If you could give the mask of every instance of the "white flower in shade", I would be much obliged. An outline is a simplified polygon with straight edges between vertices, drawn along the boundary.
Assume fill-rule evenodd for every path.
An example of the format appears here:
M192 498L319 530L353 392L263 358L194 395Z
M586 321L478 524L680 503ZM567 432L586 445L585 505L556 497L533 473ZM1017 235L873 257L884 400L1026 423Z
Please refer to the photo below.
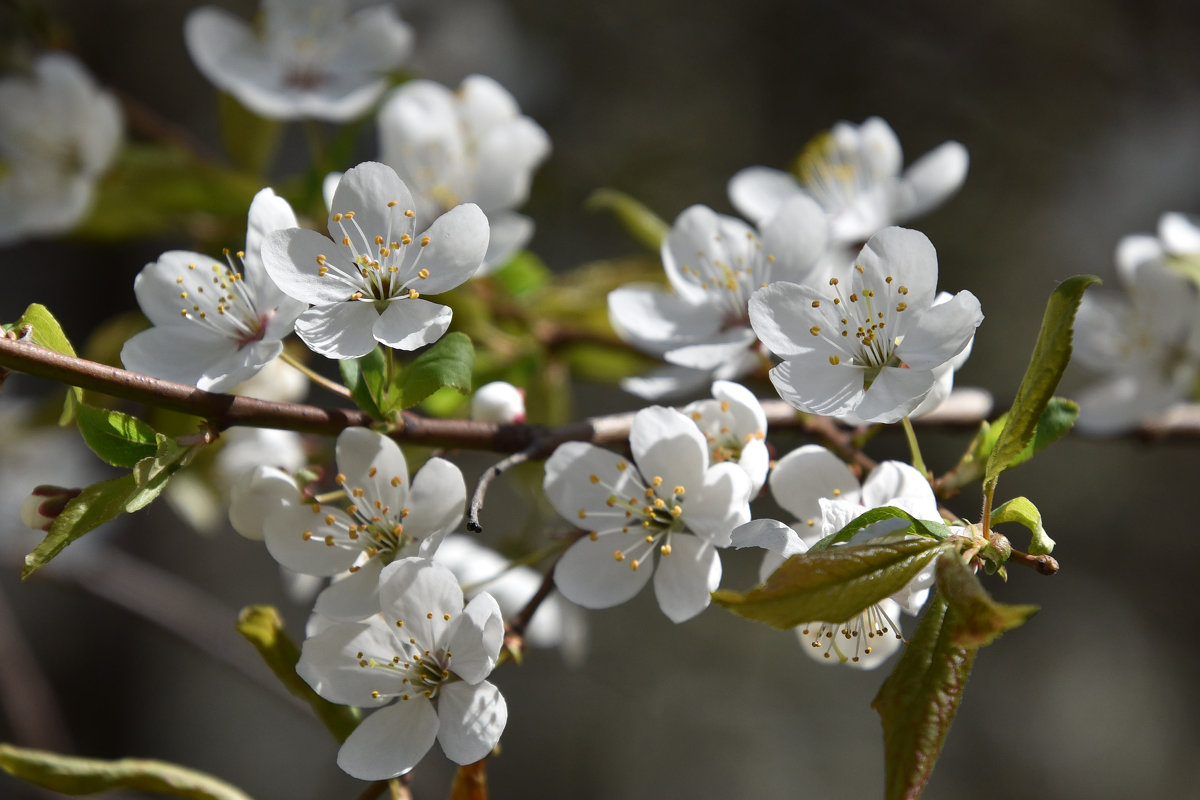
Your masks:
M934 303L938 261L932 245L922 233L902 228L887 228L870 239L845 277L832 277L823 291L807 285L776 283L756 291L750 302L750 321L763 344L784 360L770 371L770 378L783 399L798 410L832 416L852 416L868 422L894 423L915 410L934 388L939 376L934 372L960 354L969 343L983 318L978 300L966 290L943 303Z
M471 764L485 757L495 747L507 721L507 706L497 687L485 680L495 666L504 637L503 623L497 602L485 591L463 606L463 594L453 574L445 567L421 558L406 558L388 565L379 576L377 614L361 623L332 625L304 642L296 671L320 695L331 702L377 710L361 722L340 748L337 763L346 773L363 780L384 780L409 772L437 740L448 758L459 764Z
M122 120L118 103L110 93L101 91L77 59L62 53L49 53L36 60L31 78L11 77L0 80L0 165L0 246L26 237L65 233L83 218L91 206L95 183L112 162L122 138Z
M274 359L248 380L238 385L232 392L239 395L277 402L301 402L307 394L310 384L309 378L293 366L280 359Z
M327 224L336 241L313 231L297 228L273 233L262 247L266 270L286 294L314 306L300 315L295 324L296 333L314 352L336 359L356 358L370 352L377 344L410 351L435 341L447 330L453 313L448 307L422 299L422 294L437 294L462 284L476 271L488 246L488 220L474 204L459 205L436 219L420 234L410 192L389 166L368 161L348 171L337 186Z
M738 172L729 182L729 195L735 207L747 218L758 221L770 218L783 203L800 193L813 197L830 216L833 240L845 244L859 244L885 227L911 219L940 204L962 185L968 168L968 152L960 143L949 140L920 158L901 174L902 156L899 141L890 126L882 119L874 116L860 125L841 121L809 143L797 161L794 174L765 167L751 167Z
M1200 296L1194 283L1170 268L1173 261L1200 258L1200 230L1182 214L1166 214L1160 221L1158 238L1144 235L1124 237L1116 251L1117 274L1124 294L1092 289L1084 295L1075 320L1074 355L1078 363L1091 371L1104 374L1106 378L1076 395L1080 405L1079 430L1089 434L1112 435L1136 428L1142 421L1192 397L1200 372Z
M229 514L231 525L241 535L252 540L263 541L266 522L277 510L299 506L303 501L303 497L294 477L288 472L278 467L260 464L242 473L240 479L231 485Z
M124 345L120 356L126 369L210 391L227 391L255 374L282 352L282 339L290 333L296 318L305 307L279 290L263 268L260 251L264 238L271 232L297 225L295 216L288 203L268 188L256 194L249 211L246 251L226 254L227 265L215 263L208 257L191 251L169 251L145 267L135 279L134 288L140 307L155 326L132 337Z
M244 480L246 475L260 465L269 465L293 474L301 470L308 463L302 435L295 432L273 429L236 426L223 432L220 439L221 446L214 460L214 475L219 485L231 490Z
M513 566L507 558L466 535L450 534L443 541L433 558L434 562L447 566L453 573L469 599L483 590L494 597L506 620L518 613L537 593L544 577L533 569L524 565ZM540 648L560 647L565 661L573 665L582 664L587 648L586 622L579 608L563 601L558 593L554 591L541 603L525 629L524 640L529 645Z
M208 6L193 10L186 19L184 33L188 50L200 71L220 89L233 95L247 108L264 117L279 119L316 118L342 122L362 115L387 89L387 74L408 59L412 44L412 32L389 5L373 6L349 13L347 0L263 0L261 34L243 20L219 8Z
M853 473L837 456L819 445L805 445L781 458L770 476L771 493L778 504L798 519L791 527L770 519L755 520L735 530L731 538L734 547L759 547L767 550L760 568L760 580L765 581L789 556L805 552L822 538L840 530L867 510L884 506L896 506L920 519L941 520L937 502L929 482L916 469L899 461L885 461L878 465L861 485ZM824 663L840 663L862 669L873 669L899 648L903 640L898 620L901 609L915 615L924 603L934 578L932 565L895 594L864 610L852 620L831 622L815 621L795 628L807 654ZM908 521L897 518L876 522L859 531L849 543L860 544L876 540L908 525Z
M699 426L707 442L712 463L729 461L741 467L750 479L750 493L746 500L753 500L766 481L770 459L765 440L767 425L766 415L757 397L742 385L728 381L717 381L712 384L712 399L695 401L681 410Z
M389 438L363 428L348 428L339 435L336 443L337 481L346 494L346 506L317 502L282 508L266 519L264 529L266 545L272 556L284 566L300 573L319 576L347 574L320 593L314 611L336 620L357 621L378 610L376 592L381 569L393 561L410 556L431 557L447 533L460 524L466 503L466 486L458 467L441 458L430 458L409 484L406 461L398 445Z
M569 442L559 446L546 463L545 492L555 509L574 524L589 532L566 551L555 568L555 585L571 601L588 608L608 608L632 598L654 574L655 595L664 613L674 622L686 621L706 608L722 574L717 548L728 545L731 530L749 519L749 479L745 471L729 461L710 466L708 445L694 422L676 410L656 406L637 412L631 427L630 444L635 464L589 443Z
M522 115L513 97L496 81L478 74L466 77L456 92L430 80L412 80L390 92L378 115L381 160L394 168L412 191L418 215L430 219L464 202L476 203L488 217L492 236L480 272L485 273L501 265L531 238L535 224L529 218L512 211L527 200L533 171L550 154L550 141L544 130L528 116Z
M786 203L758 231L736 218L720 215L705 206L695 205L680 213L662 245L662 260L671 290L652 284L634 284L614 290L608 296L609 319L616 333L639 350L659 356L675 367L653 376L650 382L626 382L625 387L644 396L683 392L718 378L733 379L753 369L761 360L754 349L758 341L748 322L747 302L755 290L776 281L803 281L825 253L828 226L820 209L809 198L797 197Z
M523 390L509 383L502 381L494 381L478 388L472 397L470 409L470 415L473 420L504 424L523 423L526 417L525 394Z

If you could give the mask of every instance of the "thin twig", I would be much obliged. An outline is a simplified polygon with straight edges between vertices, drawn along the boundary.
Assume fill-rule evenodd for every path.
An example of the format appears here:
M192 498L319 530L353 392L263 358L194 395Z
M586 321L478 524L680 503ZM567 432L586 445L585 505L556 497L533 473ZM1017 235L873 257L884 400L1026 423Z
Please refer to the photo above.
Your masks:
M493 480L506 471L529 460L533 451L532 447L513 454L496 463L482 474L478 482L468 510L466 526L468 530L478 533L483 530L478 520L484 501L487 490Z
M1059 570L1059 564L1056 559L1049 555L1032 555L1018 551L1013 549L1010 556L1010 560L1027 567L1031 567L1041 574L1046 575L1055 575Z

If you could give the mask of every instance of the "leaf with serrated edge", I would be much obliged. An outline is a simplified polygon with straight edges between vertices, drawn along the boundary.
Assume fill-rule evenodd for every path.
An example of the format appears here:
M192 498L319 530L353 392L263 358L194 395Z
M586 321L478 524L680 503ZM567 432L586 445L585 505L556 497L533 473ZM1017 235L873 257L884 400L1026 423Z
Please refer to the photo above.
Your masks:
M85 442L101 459L114 466L131 468L141 459L155 455L157 450L156 433L148 424L137 418L118 411L98 408L84 404L78 408L77 423Z
M75 357L75 352L60 324L45 306L35 303L29 306L13 326L17 330L27 324L32 326L32 339L34 343L58 353ZM58 422L60 426L68 425L74 420L76 411L83 400L83 389L73 386L68 386L66 400Z
M928 604L919 626L905 648L902 656L872 702L872 706L880 714L884 736L886 784L885 800L914 800L919 797L930 776L960 702L977 650L953 645L950 632L953 622L948 605L938 588Z
M792 556L772 574L762 586L743 594L725 590L712 593L713 600L738 615L784 629L805 623L821 621L839 623L850 619L863 610L900 590L949 544L923 538L883 544L850 545Z
M993 600L973 573L956 553L946 552L939 557L936 564L936 579L939 591L951 607L953 624L949 633L952 644L958 646L975 648L989 644L1002 634L1023 624L1038 611L1038 606L1001 604Z
M117 789L123 789L188 798L192 800L250 800L249 794L211 775L167 762L143 759L106 760L69 756L0 743L0 767L10 775L40 787L71 795L90 794Z
M1101 282L1095 276L1079 275L1067 279L1058 286L1048 300L1041 327L1029 364L1008 415L1008 419L988 460L985 472L985 481L993 486L999 473L1013 464L1027 447L1071 356L1073 322L1084 292L1090 285Z
M1017 497L1010 500L993 510L991 521L992 527L1007 522L1019 523L1031 531L1032 536L1028 551L1031 555L1048 555L1053 551L1055 543L1043 528L1040 512L1033 503L1024 497Z
M940 522L920 520L902 509L892 506L881 506L869 510L853 520L840 530L823 538L811 546L807 552L820 552L834 545L848 541L861 530L871 524L888 519L901 518L908 520L910 524L907 528L893 533L907 533L940 540L949 537L951 533L948 527Z
M402 407L407 408L415 405L438 389L449 387L468 395L472 387L472 373L475 355L471 340L465 333L454 332L444 336L423 353L405 370L400 382L402 393Z

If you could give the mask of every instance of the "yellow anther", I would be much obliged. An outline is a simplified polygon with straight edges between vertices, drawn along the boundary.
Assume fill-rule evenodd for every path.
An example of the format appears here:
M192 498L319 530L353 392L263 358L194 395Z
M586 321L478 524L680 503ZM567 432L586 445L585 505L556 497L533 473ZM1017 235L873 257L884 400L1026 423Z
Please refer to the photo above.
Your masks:
M375 699L379 699L380 695L380 692L373 690L371 693L372 698Z
M588 536L591 541L597 541L599 537L598 532L594 531L588 533Z
M423 236L420 241L420 247L424 247L431 243L431 237L427 236Z
M864 274L864 268L860 265L855 265L854 267L856 271L857 271L861 274Z
M907 309L907 305L905 302L901 302L897 304L896 309L897 312L902 312Z
M662 485L664 479L660 476L654 476L652 479L652 486L656 488Z
M858 298L858 296L856 293L852 293L848 299L852 302L857 302Z
M351 220L353 219L355 215L355 211L349 211L344 213L344 217Z
M329 269L327 266L320 266L318 272L319 277L324 277L328 273Z
M334 213L332 217L332 221L336 223L336 222L340 222L343 217L342 213Z
M415 213L416 212L411 209L407 209L404 213L406 217L413 218L415 217Z
M820 306L820 301L818 300L813 300L811 304L812 309L813 308L819 308Z
M681 485L678 485L674 487L673 491L676 496L683 496L685 493L685 487Z
M660 552L662 556L667 556L671 555L672 549L669 544L663 544L660 548Z
M392 200L386 204L388 208L392 208L396 206L398 201Z
M840 358L837 354L829 356L829 363L835 366L840 363Z
M390 256L390 249L384 247L379 250L379 254L383 257L386 258Z
M627 462L623 461L619 461L616 466L618 471L623 471L627 469Z
M624 561L625 555L622 550L618 550L614 552L614 559L618 562Z
M821 330L820 326L812 326L810 329L810 334L814 336L818 336Z
M344 236L342 241L343 245L349 247L350 245L350 240L348 236Z
M909 291L908 288L902 285L903 286L899 286L897 290L899 294L903 295L907 295Z
M405 245L411 244L412 238L409 234L405 234L401 236L400 243Z
M839 284L839 282L838 278L834 277L833 277L829 279L829 285L835 286Z
M334 547L334 539L332 535L328 535L324 537L324 542L327 547Z
M430 274L428 270L423 268L417 274L418 278L423 280L428 278ZM422 246L427 243L428 236L424 238Z
M640 564L639 560L635 559L630 561L630 566L631 570L635 572L638 571Z
M599 476L595 474L591 474L589 477L590 482L594 484L599 484L600 480Z
M577 511L579 519L584 519L588 516L586 510L581 508Z
M310 531L304 531L302 534L302 540L307 541L311 540L314 534Z
M674 505L670 511L672 517L677 518L682 514L683 510L680 505Z
M418 291L414 289L409 289L408 296L409 299L418 299L420 295Z

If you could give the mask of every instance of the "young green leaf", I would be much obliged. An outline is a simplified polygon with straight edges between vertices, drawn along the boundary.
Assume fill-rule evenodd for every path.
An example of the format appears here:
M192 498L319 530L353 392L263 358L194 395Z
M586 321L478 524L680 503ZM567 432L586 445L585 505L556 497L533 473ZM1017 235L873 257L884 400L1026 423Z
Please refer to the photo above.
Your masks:
M836 623L851 619L864 609L900 590L949 545L932 539L911 539L883 544L850 545L792 556L772 574L762 586L743 594L725 590L712 593L713 601L739 615L784 629L808 622L823 621Z
M943 541L951 535L949 528L941 522L920 520L900 508L892 506L884 506L870 509L846 525L843 529L823 538L809 548L808 553L820 552L836 544L846 542L868 525L887 519L900 518L908 520L910 524L907 528L892 532L898 534L909 533Z
M124 512L127 496L138 487L133 475L129 474L94 484L86 488L68 503L52 525L41 543L30 553L25 556L22 577L27 578L54 558L69 544L97 527Z
M319 696L296 672L296 665L300 656L300 651L287 635L281 618L277 610L270 606L249 606L242 609L237 619L237 630L259 653L267 665L288 691L308 704L337 741L343 742L357 726L361 717L357 708L332 703Z
M356 359L345 359L338 362L343 381L349 390L352 398L359 408L373 417L381 420L385 418L387 413L399 406L400 393L395 387L386 384L386 357L378 345L368 354Z
M593 211L602 210L611 212L629 235L657 256L669 230L668 225L639 201L627 194L614 189L602 188L593 192L586 201L587 208Z
M507 294L516 297L541 289L549 283L552 277L551 271L537 255L527 250L521 250L516 253L497 270L489 275L489 279L500 285Z
M1003 428L988 460L985 472L985 482L993 486L999 473L1018 462L1035 435L1036 429L1071 356L1073 322L1084 292L1092 284L1099 283L1099 279L1088 274L1065 279L1053 292L1047 304L1042 324L1030 361Z
M201 800L250 800L249 796L237 788L211 775L163 761L136 759L103 760L62 755L52 752L22 748L0 742L0 768L12 776L52 791L73 795L92 794L117 789L124 789Z
M886 787L886 800L913 800L920 796L930 776L960 702L977 650L954 644L951 634L953 621L950 609L939 588L929 602L919 625L893 671L884 682L871 704L881 716L884 738Z
M158 445L154 429L141 420L118 411L98 408L87 405L80 405L77 411L77 424L86 443L101 459L114 466L132 468L139 460L156 455Z
M1043 527L1040 512L1033 503L1024 497L1017 497L1006 502L993 511L991 523L993 527L1006 522L1017 522L1032 532L1031 542L1029 546L1029 553L1033 555L1049 555L1053 550L1055 543L1046 533Z
M462 332L453 332L444 336L425 351L405 370L400 380L402 407L407 408L414 406L435 391L444 387L450 387L465 395L471 393L475 352L470 338Z
M1024 624L1039 608L1032 605L1010 605L998 603L992 599L973 572L965 564L957 553L945 552L938 558L935 569L938 591L950 606L952 612L948 620L950 641L954 646L976 648L989 644L1002 634Z
M61 354L72 356L77 355L59 323L45 306L35 303L29 306L13 326L18 332L24 325L30 325L32 329L32 341L40 346ZM58 422L62 426L68 425L74 420L77 408L83 401L83 389L73 386L68 386L66 400Z

